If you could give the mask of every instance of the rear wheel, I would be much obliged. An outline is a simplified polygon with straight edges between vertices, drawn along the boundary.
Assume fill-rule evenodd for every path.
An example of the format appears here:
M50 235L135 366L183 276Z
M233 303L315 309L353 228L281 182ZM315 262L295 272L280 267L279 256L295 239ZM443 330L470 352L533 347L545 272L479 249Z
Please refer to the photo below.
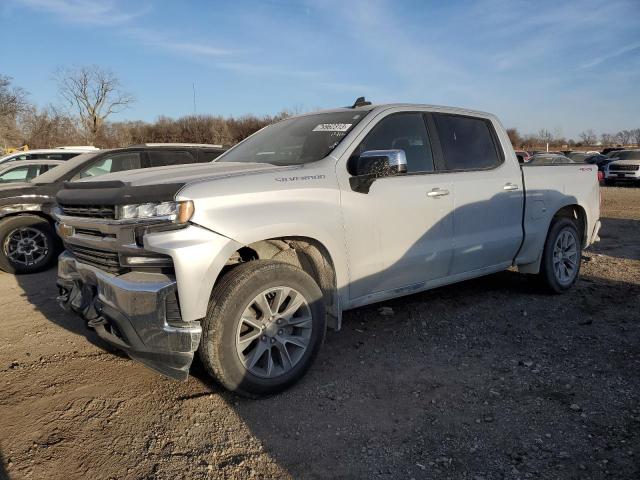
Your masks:
M573 286L578 277L581 261L581 239L574 221L565 217L560 217L553 220L546 239L539 277L545 287L553 293L562 293Z
M33 215L21 215L1 220L0 225L0 269L10 273L32 273L43 270L51 265L55 259L58 242L52 227L46 219Z
M229 390L248 396L272 394L285 389L300 379L310 367L317 354L324 339L326 327L326 315L322 292L312 277L297 267L285 263L273 261L252 261L235 268L221 279L220 283L214 290L207 314L203 322L203 334L199 350L201 359L207 371Z

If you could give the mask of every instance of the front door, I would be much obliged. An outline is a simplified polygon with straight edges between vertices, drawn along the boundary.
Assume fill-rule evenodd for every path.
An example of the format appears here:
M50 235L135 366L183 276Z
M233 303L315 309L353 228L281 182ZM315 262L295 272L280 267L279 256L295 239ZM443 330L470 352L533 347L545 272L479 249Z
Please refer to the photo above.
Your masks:
M346 185L342 186L341 199L350 271L350 298L357 304L385 296L383 292L398 294L420 289L428 281L447 276L452 258L453 218L452 214L454 198L453 185L435 171L432 151L424 115L418 111L389 114L377 123L355 149L352 156L371 150L400 149L405 151L408 163L408 174L376 179L366 194L353 191Z

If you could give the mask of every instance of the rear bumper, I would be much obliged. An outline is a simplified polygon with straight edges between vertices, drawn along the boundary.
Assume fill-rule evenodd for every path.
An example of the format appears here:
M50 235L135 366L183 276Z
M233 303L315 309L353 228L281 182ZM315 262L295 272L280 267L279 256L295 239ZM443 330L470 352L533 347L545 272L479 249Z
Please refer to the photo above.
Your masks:
M178 327L167 324L167 298L174 298L177 290L175 278L164 274L132 272L122 275L114 275L79 262L65 251L59 258L57 283L60 291L59 302L64 308L75 312L85 319L101 338L127 353L130 357L163 374L178 379L186 379L196 350L200 341L202 331L199 321L184 322Z

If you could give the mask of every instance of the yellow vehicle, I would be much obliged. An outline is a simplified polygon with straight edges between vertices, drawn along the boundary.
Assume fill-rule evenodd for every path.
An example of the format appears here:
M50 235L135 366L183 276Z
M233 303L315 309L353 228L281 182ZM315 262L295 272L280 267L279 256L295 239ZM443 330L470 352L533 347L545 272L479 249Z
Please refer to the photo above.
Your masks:
M5 155L13 153L19 151L28 151L29 149L28 145L24 145L24 146L17 148L10 147L6 148L3 149L3 155Z

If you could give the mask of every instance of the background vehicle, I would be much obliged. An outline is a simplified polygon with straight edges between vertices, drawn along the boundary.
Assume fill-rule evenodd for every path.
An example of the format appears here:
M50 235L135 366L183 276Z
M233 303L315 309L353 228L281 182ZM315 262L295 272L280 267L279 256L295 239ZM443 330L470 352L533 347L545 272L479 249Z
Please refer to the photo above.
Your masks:
M595 165L597 165L599 171L604 173L605 166L613 160L605 155L600 154L596 154L586 158L584 161L584 163Z
M290 386L308 370L323 340L327 326L339 330L344 310L495 272L516 265L521 272L536 274L550 291L563 292L577 281L582 250L596 240L599 227L599 189L595 167L582 165L520 167L505 130L494 115L459 109L418 105L371 105L360 98L353 107L314 113L286 119L255 133L209 165L110 174L100 179L68 183L58 194L58 230L68 250L59 257L58 281L61 304L83 316L98 335L150 367L174 378L186 378L196 350L207 371L228 389L247 395L269 394Z
M624 150L616 152L615 157L611 158L611 162L607 164L604 171L605 175L605 184L609 185L613 185L617 183L633 183L640 182L640 150Z
M563 155L556 154L552 153L540 153L533 155L527 164L532 166L541 165L546 165L567 164L578 163L573 160Z
M530 160L531 156L527 151L520 150L516 150L515 153L517 158L520 163L524 163Z
M52 149L38 149L23 151L17 151L7 155L0 157L0 165L10 162L18 161L47 159L52 160L67 160L83 153L96 151L100 150L95 147L89 146L78 146L76 147L60 147Z
M586 159L594 155L593 153L581 152L570 152L564 155L567 157L577 163L584 163Z
M0 184L3 184L17 182L30 182L36 177L64 163L64 161L58 160L36 160L28 161L24 161L7 163L0 165Z
M112 150L98 150L77 156L54 169L37 177L30 183L11 183L0 187L0 269L14 273L31 273L47 267L54 261L59 247L59 242L54 232L54 222L51 211L55 206L55 195L65 182L116 172L167 165L178 165L192 163L210 162L222 153L224 149L216 145L182 144L147 144Z
M613 158L617 156L618 152L619 152L624 149L620 148L617 148L613 150L611 150L604 155L608 157L609 158Z
M601 152L601 154L605 155L610 156L614 155L614 152L620 151L625 149L622 147L606 147L608 148L604 148Z

